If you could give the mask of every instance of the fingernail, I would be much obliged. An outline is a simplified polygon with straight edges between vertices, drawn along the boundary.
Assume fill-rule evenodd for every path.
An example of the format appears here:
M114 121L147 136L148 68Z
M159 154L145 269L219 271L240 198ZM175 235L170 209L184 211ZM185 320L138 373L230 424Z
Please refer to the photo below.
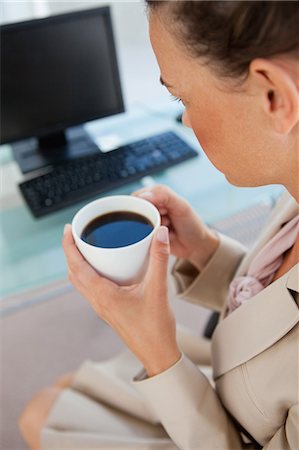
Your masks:
M140 197L144 197L149 198L153 196L152 192L148 191L146 191L139 194Z
M158 231L157 234L157 238L160 242L164 244L168 244L169 242L169 232L167 227L163 226L161 226Z
M63 235L64 234L65 235L70 226L70 224L65 224L64 229Z

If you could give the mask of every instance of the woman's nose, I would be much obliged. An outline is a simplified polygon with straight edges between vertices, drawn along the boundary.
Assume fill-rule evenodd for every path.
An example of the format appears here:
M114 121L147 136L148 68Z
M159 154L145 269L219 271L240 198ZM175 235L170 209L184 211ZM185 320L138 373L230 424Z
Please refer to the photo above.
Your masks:
M186 111L186 109L185 109L182 116L182 123L186 126L190 128L192 128L191 125L188 115Z

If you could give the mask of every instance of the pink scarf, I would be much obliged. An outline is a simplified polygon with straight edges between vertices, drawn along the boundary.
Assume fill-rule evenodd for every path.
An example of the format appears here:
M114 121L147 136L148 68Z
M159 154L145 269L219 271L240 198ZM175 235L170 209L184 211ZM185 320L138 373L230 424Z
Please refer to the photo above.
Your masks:
M246 276L238 276L230 283L228 302L230 312L234 311L237 308L270 284L273 279L276 272L283 262L283 254L293 246L299 234L299 214L283 226L280 230L259 252L252 261L250 265Z

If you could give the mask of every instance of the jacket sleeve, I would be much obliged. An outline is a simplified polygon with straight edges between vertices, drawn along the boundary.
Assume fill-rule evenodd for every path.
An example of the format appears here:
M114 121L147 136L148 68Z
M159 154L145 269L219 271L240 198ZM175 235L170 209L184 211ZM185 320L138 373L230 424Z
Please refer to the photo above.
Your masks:
M278 430L267 444L263 448L263 450L275 450L279 449L284 450L299 450L299 404L297 403L290 408L285 422Z
M205 267L201 272L192 264L186 260L178 259L174 265L172 272L175 281L178 297L188 301L188 302L198 304L217 311L221 311L227 295L229 285L241 261L246 253L246 248L237 241L219 233L220 240L220 244L212 257Z
M175 444L182 450L198 449L196 450L216 449L229 450L242 448L241 437L221 403L218 395L202 372L187 358L183 354L181 359L173 366L160 374L144 380L142 375L133 382L135 387L140 393L159 420Z

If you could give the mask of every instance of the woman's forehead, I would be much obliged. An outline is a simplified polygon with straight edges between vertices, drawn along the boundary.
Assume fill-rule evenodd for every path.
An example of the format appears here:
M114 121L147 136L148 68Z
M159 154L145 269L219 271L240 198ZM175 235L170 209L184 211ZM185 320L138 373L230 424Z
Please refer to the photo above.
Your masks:
M199 58L195 58L188 54L170 31L155 14L151 14L149 22L149 28L151 44L159 66L161 75L161 83L172 90L182 92L186 90L186 86L198 85L207 83L207 77L211 81L211 73L206 64L202 64Z
M153 50L157 59L157 61L160 67L162 82L167 87L177 87L178 81L190 71L189 69L192 64L192 59L186 56L177 43L174 36L168 31L160 20L152 16L149 23L150 38Z

